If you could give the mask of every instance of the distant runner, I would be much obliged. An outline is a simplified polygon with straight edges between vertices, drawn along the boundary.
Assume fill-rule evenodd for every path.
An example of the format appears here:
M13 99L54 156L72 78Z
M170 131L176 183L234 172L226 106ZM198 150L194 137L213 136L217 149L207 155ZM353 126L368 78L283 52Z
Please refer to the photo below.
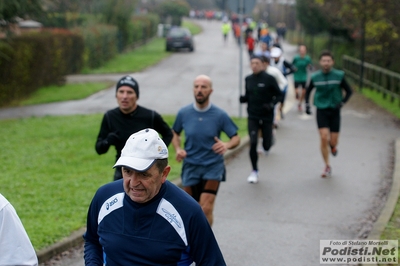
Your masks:
M292 62L293 66L297 69L295 73L294 74L294 85L296 94L296 98L298 101L298 111L301 112L302 110L302 103L305 97L306 85L308 77L307 69L311 69L312 67L312 62L311 58L307 55L307 49L305 45L300 45L299 48L299 53L294 57Z

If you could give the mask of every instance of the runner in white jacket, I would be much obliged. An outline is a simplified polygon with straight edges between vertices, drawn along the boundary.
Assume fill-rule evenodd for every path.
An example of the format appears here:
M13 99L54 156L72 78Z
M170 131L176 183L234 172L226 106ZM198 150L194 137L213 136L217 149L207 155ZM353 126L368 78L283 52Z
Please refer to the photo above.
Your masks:
M11 203L0 193L0 265L15 265L34 266L38 265L38 260L34 249L26 232L20 219Z

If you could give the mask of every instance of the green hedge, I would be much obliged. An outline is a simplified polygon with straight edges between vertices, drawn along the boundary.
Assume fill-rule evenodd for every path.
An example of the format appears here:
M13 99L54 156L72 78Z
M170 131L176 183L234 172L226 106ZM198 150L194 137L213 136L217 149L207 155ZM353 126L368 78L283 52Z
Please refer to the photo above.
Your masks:
M127 32L120 32L120 36L125 36L120 39L121 42L119 46L120 47L120 51L131 48L139 44L144 43L149 39L156 35L159 22L158 16L153 14L148 14L146 15L141 15L133 16L127 28Z
M41 15L38 20L42 23L44 27L61 28L70 28L80 26L86 23L91 16L90 14L83 14L70 12L64 13L50 12L46 12Z
M84 61L84 67L92 69L100 67L106 62L111 59L117 54L144 42L155 35L157 31L158 21L158 16L150 14L149 15L133 16L126 28L120 29L116 26L101 24L89 27L79 27L72 29L73 32L82 35L85 44Z
M82 70L83 40L81 36L69 33L57 33L43 32L45 33L28 34L11 38L8 42L4 41L0 48L0 81L0 107L14 100L22 99L40 87L62 82L65 75L78 72Z
M75 33L80 34L83 38L85 47L84 52L83 61L84 67L93 68L99 67L105 62L110 59L114 57L117 53L117 33L118 31L116 26L106 25L102 25L100 24L95 26L90 27L86 27L74 28L72 31Z
M133 17L129 24L124 35L119 32L117 26L103 25L98 25L91 27L82 27L73 29L72 32L64 29L51 29L44 32L13 37L8 41L0 41L0 106L4 106L13 101L22 99L42 86L58 84L63 81L65 75L69 74L78 73L85 67L90 68L97 68L115 56L118 52L142 43L155 35L157 31L158 19L156 15L150 14L146 15ZM126 36L122 43L119 36Z

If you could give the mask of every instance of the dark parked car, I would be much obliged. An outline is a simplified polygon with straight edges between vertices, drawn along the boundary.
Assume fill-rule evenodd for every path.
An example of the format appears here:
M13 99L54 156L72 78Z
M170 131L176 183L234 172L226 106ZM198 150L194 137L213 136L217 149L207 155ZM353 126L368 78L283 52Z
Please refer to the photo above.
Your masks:
M194 51L194 44L193 37L191 33L187 28L178 27L175 27L171 28L166 36L166 51L170 51L174 49L188 48L190 52Z

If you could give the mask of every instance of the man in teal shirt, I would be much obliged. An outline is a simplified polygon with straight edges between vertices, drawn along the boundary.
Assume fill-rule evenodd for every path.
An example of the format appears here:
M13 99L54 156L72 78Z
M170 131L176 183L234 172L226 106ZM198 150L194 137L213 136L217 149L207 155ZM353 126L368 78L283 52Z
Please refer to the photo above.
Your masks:
M309 102L309 97L311 92L315 87L314 104L317 109L316 117L320 136L320 147L324 162L325 162L325 167L321 177L330 177L332 170L329 161L329 147L333 156L336 156L338 151L337 149L340 126L340 109L348 100L353 92L351 88L344 78L344 72L333 68L334 62L333 55L328 51L323 51L320 56L319 61L321 69L312 75L310 83L307 88L305 96L306 108L306 113L310 115L311 113L311 108ZM343 98L343 89L345 91L345 95Z
M300 113L302 110L302 103L304 99L305 95L306 86L308 73L307 74L307 69L312 67L312 62L311 58L307 55L307 50L305 45L300 45L299 48L299 52L293 59L292 64L296 67L297 71L294 74L294 84L296 95L296 100L297 98L299 100L298 105L298 109Z

